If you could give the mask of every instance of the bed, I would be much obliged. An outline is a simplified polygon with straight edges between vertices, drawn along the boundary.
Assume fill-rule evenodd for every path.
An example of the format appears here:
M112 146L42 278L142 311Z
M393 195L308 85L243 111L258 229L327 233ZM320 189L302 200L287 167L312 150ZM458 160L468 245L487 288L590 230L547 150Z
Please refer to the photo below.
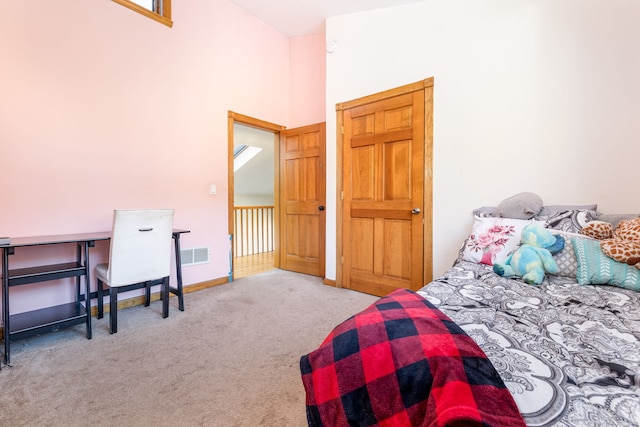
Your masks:
M586 223L601 217L594 206L544 209L528 221L497 218L492 209L475 210L473 228L451 268L415 293L451 320L475 342L490 362L515 403L524 423L530 426L640 426L640 291L640 271L630 266L614 266L592 246L585 249L584 244L593 243L579 232ZM558 275L547 275L540 287L529 285L516 278L501 277L493 272L492 264L502 259L518 245L518 230L530 221L537 221L566 239L565 249L554 256L560 268ZM307 396L307 409L317 410L313 387L318 387L326 381L310 364L302 370ZM495 224L508 225L508 231L497 247L489 250L476 242L482 230L501 230ZM397 395L416 393L402 384L398 389L388 388L366 399L387 401ZM408 423L354 422L349 425L439 425L431 418L427 423L415 419ZM330 336L316 351L304 356L303 361L331 343ZM352 381L353 368L337 372ZM310 426L340 424L315 421L308 417ZM351 403L337 399L341 411ZM354 339L361 348L363 338ZM499 422L484 422L488 425L501 425ZM612 222L622 217L614 216Z
M550 276L538 287L527 285L517 280L497 276L489 266L461 260L442 276L417 292L435 305L459 325L484 351L506 384L527 424L533 426L640 426L640 293L612 286L596 285L580 285L566 277Z

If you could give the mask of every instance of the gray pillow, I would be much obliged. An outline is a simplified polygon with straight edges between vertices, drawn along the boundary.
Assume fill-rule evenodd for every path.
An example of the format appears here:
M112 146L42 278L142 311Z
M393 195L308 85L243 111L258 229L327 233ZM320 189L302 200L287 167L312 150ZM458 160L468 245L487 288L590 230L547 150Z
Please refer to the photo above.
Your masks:
M497 210L498 216L506 218L523 219L530 219L540 212L543 206L542 199L537 194L529 192L523 192L510 197L504 200L498 205Z
M620 222L620 221L625 220L629 220L640 217L640 214L636 213L637 214L603 214L597 219L611 224L615 230Z

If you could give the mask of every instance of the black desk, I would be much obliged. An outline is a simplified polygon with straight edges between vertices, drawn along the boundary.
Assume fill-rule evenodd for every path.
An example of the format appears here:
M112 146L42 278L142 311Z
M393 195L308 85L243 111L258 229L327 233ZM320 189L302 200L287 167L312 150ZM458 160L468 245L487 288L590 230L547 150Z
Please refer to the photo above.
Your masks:
M10 341L82 323L86 323L86 338L91 340L91 311L90 300L96 297L96 293L90 293L89 247L94 247L96 241L110 240L111 232L105 232L12 238L9 244L0 246L2 253L2 305L3 319L4 361L7 366L10 362ZM72 277L76 277L76 292L75 301L69 303L18 314L10 315L9 287ZM9 269L9 256L14 254L17 248L60 244L75 244L77 248L75 261L51 265L44 265L15 269ZM176 265L177 287L170 287L170 292L178 296L179 310L184 311L183 289L180 250L180 234L191 232L189 230L173 229ZM81 277L84 277L84 291L81 290Z

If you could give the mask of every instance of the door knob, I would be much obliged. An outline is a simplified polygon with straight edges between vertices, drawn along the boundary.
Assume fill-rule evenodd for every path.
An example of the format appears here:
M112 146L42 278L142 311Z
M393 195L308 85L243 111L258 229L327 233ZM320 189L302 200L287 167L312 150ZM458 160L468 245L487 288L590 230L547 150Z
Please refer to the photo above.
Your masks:
M413 208L411 212L411 213L415 215L415 214L419 214L421 212L420 208L419 208L415 207L417 208Z
M318 209L321 211L324 211L325 207L321 205L321 207L320 205Z

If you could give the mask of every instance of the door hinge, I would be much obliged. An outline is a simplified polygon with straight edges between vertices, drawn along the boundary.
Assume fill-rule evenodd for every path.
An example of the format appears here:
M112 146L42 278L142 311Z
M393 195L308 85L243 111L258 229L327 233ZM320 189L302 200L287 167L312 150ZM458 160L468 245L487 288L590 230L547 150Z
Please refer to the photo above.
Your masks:
M344 256L341 256L341 262L340 260L341 265L344 264Z
M345 135L344 134L344 126L341 126L341 134Z

